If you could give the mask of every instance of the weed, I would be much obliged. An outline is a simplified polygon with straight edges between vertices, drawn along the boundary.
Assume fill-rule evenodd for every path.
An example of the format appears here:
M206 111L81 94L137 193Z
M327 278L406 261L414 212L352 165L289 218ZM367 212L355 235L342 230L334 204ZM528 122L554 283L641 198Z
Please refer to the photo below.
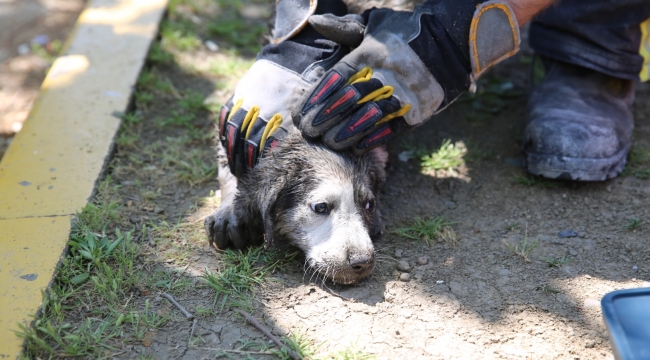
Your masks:
M135 147L137 142L138 141L140 137L140 133L138 132L133 132L129 133L125 132L121 132L118 137L116 141L116 144L121 148L130 149Z
M235 56L230 56L225 59L221 59L218 61L214 61L210 63L208 70L210 73L216 76L230 78L235 78L243 74L246 70L252 66L253 62L252 60L247 60L247 59Z
M540 285L536 287L537 292L538 291L541 291L547 294L552 293L554 294L561 293L561 291L553 288L547 285Z
M63 46L62 42L59 40L55 40L51 42L49 42L45 47L37 43L31 43L31 49L32 53L50 63L53 63L60 52Z
M227 250L222 253L223 267L216 274L207 270L200 278L215 291L214 306L220 302L219 312L226 308L240 308L250 311L252 304L252 294L254 286L261 285L271 272L294 258L295 254L285 254L283 259L278 252L264 250L262 246L242 252L231 250Z
M218 37L229 44L245 50L250 53L257 53L260 48L260 40L266 31L266 26L258 24L253 24L242 21L243 19L238 17L231 19L225 19L210 24L208 30L211 35Z
M641 179L646 179L650 178L650 150L642 149L637 146L633 146L630 151L628 157L628 161L624 170L622 173L623 176L634 176Z
M191 139L184 137L181 138L171 139L163 152L162 157L164 164L173 168L179 180L187 183L192 187L209 181L213 179L217 170L217 165L206 152L205 150L195 149L188 151L184 149L184 144Z
M374 354L370 354L358 349L357 349L356 345L352 345L339 351L330 357L334 360L367 360L376 359L376 356Z
M198 49L201 45L201 41L193 31L193 26L189 23L185 21L172 21L168 19L162 22L160 33L161 38L160 42L162 49L184 51L190 51Z
M441 236L444 230L455 223L446 221L443 217L437 217L425 219L417 218L410 227L399 228L394 231L397 234L406 238L414 240L421 240L430 246L433 240Z
M147 104L153 101L154 96L150 92L142 91L137 91L135 94L135 98L137 102L143 104Z
M143 70L140 74L139 79L138 77L137 84L138 86L146 88L151 86L155 83L157 79L155 75L152 71L148 70Z
M523 241L518 244L512 245L507 243L504 238L503 242L507 248L515 254L523 258L526 262L530 262L529 256L532 251L536 248L539 242L538 240L530 241L527 235L527 229Z
M184 113L176 111L173 111L170 117L157 121L159 125L163 127L168 126L180 126L184 127L189 128L193 127L193 122L195 118L195 115L191 113Z
M511 223L507 225L506 230L510 232L514 231L515 230L519 227L519 224L517 223Z
M135 124L140 124L142 121L142 116L137 113L126 113L122 118L123 121L125 125L130 126L137 125Z
M169 52L162 48L158 42L154 42L151 47L147 56L147 60L152 63L155 64L168 65L174 63L174 56Z
M642 221L641 219L634 218L630 218L628 222L626 226L625 225L626 229L627 229L631 231L635 230L641 226L643 222Z
M111 222L119 222L121 206L115 202L111 201L109 203L99 206L92 203L87 204L77 215L78 228L83 232L87 230L94 232L104 232L106 227Z
M183 99L179 100L179 105L184 109L191 112L195 112L206 109L204 103L205 97L201 93L194 91L190 89L186 91L186 93Z
M467 151L463 143L458 143L452 144L450 140L446 139L439 149L432 153L421 157L421 165L424 171L429 171L434 170L449 169L457 167L464 163L463 158Z
M549 265L551 267L556 267L560 268L563 265L573 260L570 258L565 254L561 257L542 257L542 260L546 261Z
M546 189L556 187L558 183L545 179L540 176L535 176L527 174L525 175L517 175L515 174L513 178L513 182L518 184L531 187L536 186Z

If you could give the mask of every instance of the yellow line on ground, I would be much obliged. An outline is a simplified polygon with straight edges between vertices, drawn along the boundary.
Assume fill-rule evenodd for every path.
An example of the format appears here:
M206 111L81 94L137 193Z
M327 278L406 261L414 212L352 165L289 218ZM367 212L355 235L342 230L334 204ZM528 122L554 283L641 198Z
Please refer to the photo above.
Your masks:
M90 198L110 153L115 135L120 125L120 115L127 109L133 89L150 45L155 35L168 0L93 0L81 15L66 48L65 55L56 60L43 83L40 94L22 130L15 138L0 163L0 283L3 287L0 297L0 357L15 358L20 352L20 343L11 331L17 329L16 322L28 322L28 314L36 313L41 303L41 292L50 282L56 265L59 261L69 234L70 226L69 216L80 210Z

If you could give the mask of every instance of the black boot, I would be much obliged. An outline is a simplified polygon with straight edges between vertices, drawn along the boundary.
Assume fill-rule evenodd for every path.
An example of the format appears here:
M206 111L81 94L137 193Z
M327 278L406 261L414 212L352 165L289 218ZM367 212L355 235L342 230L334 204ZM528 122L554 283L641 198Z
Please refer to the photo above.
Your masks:
M525 155L527 170L531 173L553 179L592 181L601 181L616 177L623 170L630 146L633 127L633 117L631 111L631 106L634 100L634 85L632 81L615 78L584 68L542 57L545 75L530 96L528 104L527 126L524 133L522 149Z

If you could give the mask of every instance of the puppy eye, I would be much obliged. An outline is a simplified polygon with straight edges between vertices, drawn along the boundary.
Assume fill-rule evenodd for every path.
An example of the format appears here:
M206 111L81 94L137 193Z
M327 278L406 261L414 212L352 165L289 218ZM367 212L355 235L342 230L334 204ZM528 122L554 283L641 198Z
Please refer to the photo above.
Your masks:
M315 204L311 204L311 209L315 212L321 214L329 214L330 210L330 209L327 203L317 203Z
M371 199L366 203L365 208L366 211L369 212L373 210L374 210L375 206L375 201Z

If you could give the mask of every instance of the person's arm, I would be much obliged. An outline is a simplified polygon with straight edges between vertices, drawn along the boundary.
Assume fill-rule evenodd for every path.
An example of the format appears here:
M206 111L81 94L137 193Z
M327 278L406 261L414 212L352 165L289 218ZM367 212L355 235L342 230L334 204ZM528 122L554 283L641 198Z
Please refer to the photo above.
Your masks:
M518 23L520 27L529 22L532 18L545 9L557 1L555 0L503 0L510 6L514 13Z
M349 149L358 154L386 142L397 135L420 125L455 101L463 92L475 87L476 80L492 66L518 52L520 39L519 26L550 5L554 0L445 0L425 2L411 13L382 9L372 9L360 15L334 16L328 14L311 16L309 22L320 33L338 43L355 48L328 72L319 83L306 93L292 117L304 135L312 139L319 139L329 148L337 151Z

